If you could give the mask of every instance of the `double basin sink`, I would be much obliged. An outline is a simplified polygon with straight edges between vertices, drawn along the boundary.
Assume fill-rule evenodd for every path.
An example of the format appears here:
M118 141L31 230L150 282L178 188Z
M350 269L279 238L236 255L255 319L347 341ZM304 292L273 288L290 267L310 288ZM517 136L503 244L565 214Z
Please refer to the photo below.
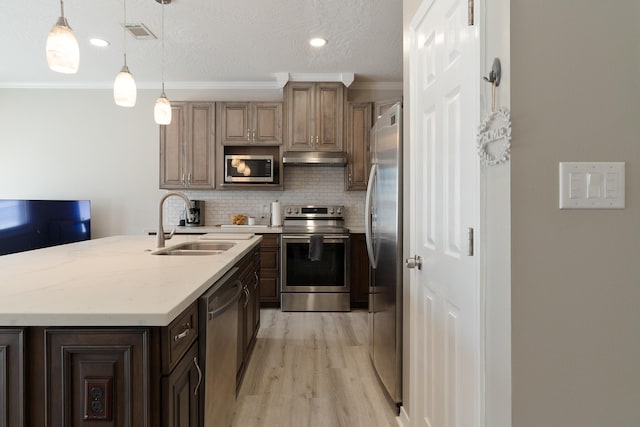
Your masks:
M237 244L233 242L215 242L193 241L191 242L187 242L152 252L153 255L189 256L208 255L217 255L226 251Z

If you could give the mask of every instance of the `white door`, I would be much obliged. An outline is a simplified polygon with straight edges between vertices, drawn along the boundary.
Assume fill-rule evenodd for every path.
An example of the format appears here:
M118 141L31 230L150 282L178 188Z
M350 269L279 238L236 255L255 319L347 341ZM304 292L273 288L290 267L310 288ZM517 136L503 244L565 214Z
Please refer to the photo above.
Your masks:
M412 426L445 427L472 427L482 425L481 360L481 320L478 253L470 255L468 244L468 228L474 228L477 238L479 219L479 164L475 147L475 137L479 114L479 40L477 27L467 25L468 0L425 0L412 21L410 61L410 190L410 251L422 258L422 269L414 268L410 274L410 320L411 344L409 380L411 389L410 417Z

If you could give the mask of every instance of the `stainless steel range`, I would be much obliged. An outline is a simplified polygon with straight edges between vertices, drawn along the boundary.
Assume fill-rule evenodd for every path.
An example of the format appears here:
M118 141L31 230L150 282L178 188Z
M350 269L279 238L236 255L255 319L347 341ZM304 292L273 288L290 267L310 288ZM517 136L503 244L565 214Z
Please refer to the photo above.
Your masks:
M350 290L348 261L349 251L349 231L344 225L343 206L285 206L281 251L281 307L283 311L350 311Z

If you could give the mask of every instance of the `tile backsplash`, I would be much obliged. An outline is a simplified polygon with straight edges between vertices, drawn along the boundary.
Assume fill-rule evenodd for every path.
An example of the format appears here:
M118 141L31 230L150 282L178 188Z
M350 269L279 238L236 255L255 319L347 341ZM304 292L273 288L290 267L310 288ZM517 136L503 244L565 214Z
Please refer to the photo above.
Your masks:
M284 178L285 186L283 191L236 191L224 190L192 191L186 190L182 191L192 200L203 200L205 205L204 220L204 225L230 224L232 215L240 213L256 217L256 224L269 224L269 213L271 202L278 200L283 207L287 205L305 205L319 204L339 205L345 207L345 221L347 227L364 227L364 209L365 191L344 191L346 168L334 167L285 166L284 171ZM184 202L176 197L170 197L165 204L165 218L164 223L170 225L177 225L180 219L184 217Z

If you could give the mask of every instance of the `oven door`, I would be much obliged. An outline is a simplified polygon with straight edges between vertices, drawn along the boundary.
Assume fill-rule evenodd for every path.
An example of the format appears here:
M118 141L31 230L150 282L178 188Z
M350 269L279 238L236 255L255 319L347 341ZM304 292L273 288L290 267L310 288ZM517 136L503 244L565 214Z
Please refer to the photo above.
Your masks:
M309 259L309 252L311 241L311 235L282 235L281 256L282 263L281 274L281 279L282 292L302 292L306 293L337 292L350 292L348 264L347 259L349 252L349 236L337 235L328 235L323 237L322 253L320 259L313 261Z

